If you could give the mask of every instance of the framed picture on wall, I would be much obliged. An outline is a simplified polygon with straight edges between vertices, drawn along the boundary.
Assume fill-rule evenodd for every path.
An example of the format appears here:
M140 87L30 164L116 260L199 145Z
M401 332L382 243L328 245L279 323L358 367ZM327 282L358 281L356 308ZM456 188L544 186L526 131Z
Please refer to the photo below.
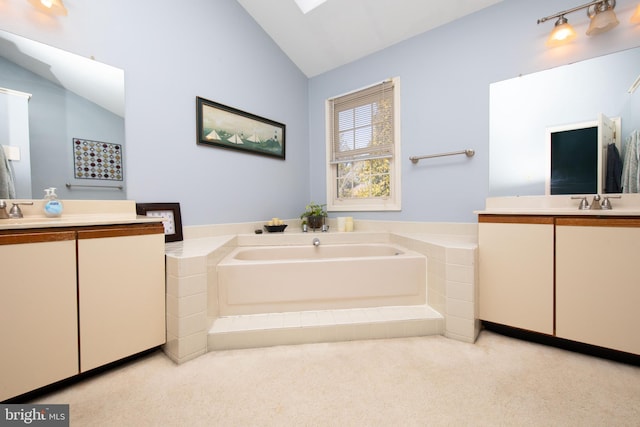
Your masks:
M284 124L208 100L196 96L197 144L229 149L278 158L285 160L285 138L286 128Z
M179 203L136 203L136 209L137 215L152 217L157 217L164 218L163 223L165 234L165 242L183 241L183 237L180 207Z

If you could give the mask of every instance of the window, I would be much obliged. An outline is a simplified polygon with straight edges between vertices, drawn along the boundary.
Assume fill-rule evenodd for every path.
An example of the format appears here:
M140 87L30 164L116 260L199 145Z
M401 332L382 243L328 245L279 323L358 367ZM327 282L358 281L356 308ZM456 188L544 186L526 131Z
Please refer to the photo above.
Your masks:
M400 210L400 149L399 78L394 78L369 87L327 100L326 105L327 137L327 209L333 211Z

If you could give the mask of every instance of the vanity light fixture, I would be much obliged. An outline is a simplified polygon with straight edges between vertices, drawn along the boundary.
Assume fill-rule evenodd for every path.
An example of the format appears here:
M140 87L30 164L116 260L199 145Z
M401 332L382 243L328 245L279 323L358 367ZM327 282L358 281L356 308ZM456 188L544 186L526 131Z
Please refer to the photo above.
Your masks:
M600 34L609 30L617 26L619 22L613 10L615 6L615 0L611 0L610 2L606 1L589 7L587 10L587 14L590 19L590 24L586 32L588 36Z
M62 0L30 0L28 1L38 9L51 14L65 16L68 14L66 7L63 4Z
M576 37L576 33L572 26L568 22L564 15L563 15L559 17L554 26L554 28L547 40L547 45L553 46L567 42L571 41Z
M640 24L640 3L636 8L633 14L630 19L630 22L636 24Z
M568 22L564 15L583 9L587 9L587 15L590 19L590 24L586 34L590 36L600 34L609 30L617 26L619 22L614 11L616 0L596 0L537 20L538 24L557 18L554 29L546 43L552 46L572 40L575 36L575 32ZM640 19L640 5L637 11L639 21Z

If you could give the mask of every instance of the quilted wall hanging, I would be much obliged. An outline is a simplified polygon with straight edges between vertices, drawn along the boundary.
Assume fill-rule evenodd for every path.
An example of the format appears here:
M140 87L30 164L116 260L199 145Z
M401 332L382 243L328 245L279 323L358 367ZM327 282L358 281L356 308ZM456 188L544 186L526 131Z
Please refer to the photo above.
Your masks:
M77 179L90 179L99 180L122 181L123 177L122 149L122 145L118 144L75 138L73 140L74 164L74 177Z

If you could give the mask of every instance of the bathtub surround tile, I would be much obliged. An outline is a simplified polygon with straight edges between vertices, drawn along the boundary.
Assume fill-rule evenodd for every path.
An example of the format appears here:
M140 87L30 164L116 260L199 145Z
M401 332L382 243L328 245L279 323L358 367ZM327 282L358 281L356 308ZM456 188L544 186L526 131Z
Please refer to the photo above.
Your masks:
M446 305L446 316L455 316L471 320L475 319L474 318L474 303L472 302L451 298L447 298Z
M333 318L336 324L341 325L339 324L346 325L351 324L353 321L352 317L349 314L347 310L333 310L332 313Z
M205 313L207 308L207 302L205 298L200 294L194 294L177 299L177 311L182 317L192 315ZM167 297L167 301L169 300Z
M456 264L447 263L446 268L446 277L448 280L460 282L465 283L474 283L474 270L473 266L468 266Z
M168 338L163 350L175 363L182 363L207 352L207 334L209 327L209 321L207 316L208 298L207 284L210 270L208 265L215 256L216 249L226 247L229 243L235 241L235 237L220 237L211 239L204 239L170 243L166 245L166 272L167 324Z
M178 277L182 277L201 274L206 274L206 256L201 256L187 257L179 258L168 256L166 258L166 268L167 274Z
M168 316L172 316L175 318L177 318L179 312L178 307L178 298L175 296L167 293L166 296L166 315Z
M317 316L316 320L318 326L329 326L335 324L335 320L333 315L333 311L329 310L323 310L321 311L317 311Z
M473 249L465 248L446 248L446 255L447 263L467 266L474 265L474 253Z
M229 316L216 319L208 335L208 350L234 349L319 342L328 342L444 334L444 318L428 305L420 306L400 306L357 309L326 310ZM267 322L271 322L271 327L267 327ZM275 321L276 318L280 318L280 322Z
M169 335L165 350L175 362L180 363L203 351L230 348L243 348L311 342L326 342L358 339L437 334L465 342L474 342L481 326L477 318L477 224L422 223L357 220L357 231L352 233L331 232L336 229L335 218L329 218L330 231L326 233L300 233L299 220L284 220L289 226L285 233L255 235L252 230L262 227L263 223L228 224L211 226L184 227L185 241L167 244L167 260L168 324L172 322L171 332L176 331L176 335ZM215 274L217 263L236 246L274 246L311 244L312 237L319 237L323 244L352 243L395 243L427 256L426 292L428 305L422 306L422 312L397 306L359 309L310 310L306 312L256 314L221 318L216 310L218 290L217 278ZM196 324L204 324L204 333L185 334L194 330ZM204 300L204 316L198 316L196 312L203 307ZM360 312L349 312L349 310L365 310ZM182 302L180 298L193 298ZM205 276L194 279L189 276Z
M446 282L446 295L450 298L459 300L472 302L472 303L476 301L475 292L475 288L474 284L470 283L464 283L448 280Z
M167 343L164 350L167 355L176 363L182 363L200 356L206 352L206 347L204 350L201 344L203 340L206 341L206 333L198 333L179 338L172 335L167 335Z
M350 318L350 323L355 324L364 324L369 322L370 318L367 314L368 310L347 310L348 317Z
M193 295L206 293L207 275L203 273L202 274L179 277L180 276L167 275L167 294L175 296L179 298L185 297Z
M300 313L300 325L301 327L305 327L314 326L318 324L318 316L316 311L305 311Z
M182 337L190 335L196 333L201 332L206 329L206 313L202 312L197 314L181 317L179 317L179 323L176 335Z
M471 343L475 342L480 330L480 323L478 319L470 320L472 319L465 319L454 316L447 316L445 322L445 336L457 340Z
M209 331L209 333L220 333L232 330L233 318L231 317L222 317L215 319L212 326Z
M285 312L287 313L282 313L283 319L283 328L297 328L301 326L301 323L300 312Z
M283 326L283 320L282 316L277 313L269 313L266 315L256 315L260 323L261 329L266 330L282 328Z

